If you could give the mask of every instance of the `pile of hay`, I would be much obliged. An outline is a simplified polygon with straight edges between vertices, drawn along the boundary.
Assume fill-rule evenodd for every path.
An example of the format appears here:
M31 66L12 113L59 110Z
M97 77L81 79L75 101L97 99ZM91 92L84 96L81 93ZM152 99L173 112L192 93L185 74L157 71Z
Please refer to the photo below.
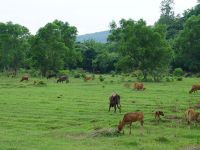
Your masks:
M34 81L34 83L33 84L37 86L46 86L47 84L43 81Z
M92 137L114 137L122 135L121 133L117 132L118 131L114 128L101 128L103 129L99 129L94 131L89 135Z

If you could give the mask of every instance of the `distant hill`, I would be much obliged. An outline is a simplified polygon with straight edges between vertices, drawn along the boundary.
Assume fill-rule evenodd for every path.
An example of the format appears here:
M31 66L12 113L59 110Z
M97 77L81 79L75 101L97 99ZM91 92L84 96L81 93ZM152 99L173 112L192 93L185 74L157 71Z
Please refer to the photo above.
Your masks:
M77 40L78 42L82 42L88 40L95 40L96 42L105 43L107 42L107 38L109 34L109 31L104 31L100 32L97 32L88 34L82 35L77 36Z

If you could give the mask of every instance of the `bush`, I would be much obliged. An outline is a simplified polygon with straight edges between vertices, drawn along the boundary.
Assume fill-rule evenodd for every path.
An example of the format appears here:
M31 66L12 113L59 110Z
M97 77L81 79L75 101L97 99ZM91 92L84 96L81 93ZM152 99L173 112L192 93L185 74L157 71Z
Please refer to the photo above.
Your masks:
M166 82L173 82L174 80L174 78L172 77L167 77L165 78Z
M109 72L111 73L111 77L115 77L115 72L113 71Z
M71 72L68 70L61 70L60 69L59 74L66 75L67 75Z
M99 77L100 82L103 82L105 78L101 75Z
M183 68L176 68L173 72L174 76L181 77L182 77L184 73L182 69Z
M95 78L95 74L92 74L92 80L96 79Z
M139 81L140 80L143 78L143 74L141 70L136 70L132 73L132 77L136 77Z
M183 79L183 77L177 77L177 81L182 81Z
M75 73L74 78L80 78L82 76L80 74L76 74Z

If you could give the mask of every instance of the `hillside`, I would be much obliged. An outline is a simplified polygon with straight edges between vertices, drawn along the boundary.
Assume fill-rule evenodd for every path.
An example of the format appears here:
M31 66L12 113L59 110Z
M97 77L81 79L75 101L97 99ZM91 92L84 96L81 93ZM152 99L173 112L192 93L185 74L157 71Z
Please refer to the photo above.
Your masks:
M95 40L97 42L106 43L107 42L107 38L109 34L109 31L103 31L101 32L97 32L89 34L88 34L77 36L77 41L82 42L88 40Z

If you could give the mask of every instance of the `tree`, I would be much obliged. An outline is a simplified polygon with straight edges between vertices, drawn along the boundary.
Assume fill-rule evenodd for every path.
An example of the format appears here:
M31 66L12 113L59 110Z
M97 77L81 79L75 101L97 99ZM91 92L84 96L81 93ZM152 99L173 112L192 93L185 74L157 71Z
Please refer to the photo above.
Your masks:
M48 71L50 71L57 72L59 69L63 69L65 65L65 67L69 67L71 66L72 58L77 58L73 56L77 53L74 53L74 49L76 33L77 31L75 27L71 27L68 23L64 23L60 21L56 20L54 22L46 24L44 27L40 28L35 37L33 41L32 48L31 47L32 53L32 57L34 64L34 66L40 70L43 76L45 76Z
M200 28L199 23L200 25L200 16L191 16L186 22L184 26L184 28L176 39L175 42L174 47L176 56L175 59L175 67L182 67L185 71L199 72L200 68Z
M11 22L7 22L9 23L0 23L0 68L4 70L8 70L16 72L20 66L21 67L25 65L24 64L26 58L26 54L28 53L30 46L29 42L28 41L30 34L28 29L18 24L14 24Z
M159 20L159 24L160 23L164 24L169 25L174 18L174 9L173 11L174 7L174 0L162 0L161 3L161 15Z
M168 44L165 39L165 30L164 26L160 25L158 25L154 27L147 26L145 21L141 20L137 22L136 22L132 20L128 20L122 19L120 22L120 27L118 27L112 23L111 26L111 34L109 37L109 41L117 43L117 47L121 55L122 64L129 68L131 69L129 70L137 69L141 70L144 76L145 81L146 80L148 74L155 76L156 74L164 72L167 68L171 59L171 54L172 54L170 46ZM156 76L154 79L156 80Z

